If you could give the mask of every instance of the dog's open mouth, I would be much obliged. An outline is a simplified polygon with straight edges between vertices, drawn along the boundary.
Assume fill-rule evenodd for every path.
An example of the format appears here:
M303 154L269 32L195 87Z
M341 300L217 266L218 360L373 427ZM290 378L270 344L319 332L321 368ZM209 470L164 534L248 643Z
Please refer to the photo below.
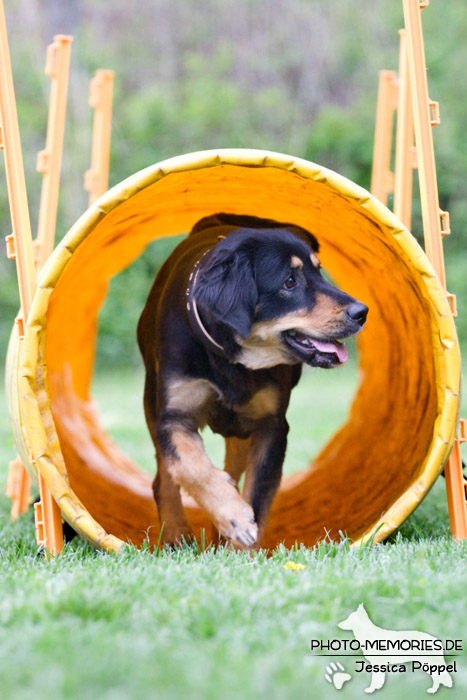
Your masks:
M327 341L318 340L297 330L289 330L282 334L284 340L306 363L322 367L330 367L345 363L348 358L348 352L343 342L337 340Z

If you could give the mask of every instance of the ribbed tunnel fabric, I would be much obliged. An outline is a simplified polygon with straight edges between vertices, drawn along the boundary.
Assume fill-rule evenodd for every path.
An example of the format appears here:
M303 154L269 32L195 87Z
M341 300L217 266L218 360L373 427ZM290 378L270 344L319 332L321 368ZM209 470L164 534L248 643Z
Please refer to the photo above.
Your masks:
M132 263L154 239L189 231L199 218L220 211L266 217L297 224L311 230L320 241L322 263L338 285L371 307L368 322L358 341L360 382L348 420L317 457L313 455L300 473L284 478L272 508L263 543L267 547L298 542L311 546L324 537L338 538L342 532L355 541L373 536L378 542L400 525L427 493L445 463L454 438L459 401L460 355L453 319L441 287L421 247L393 214L362 188L321 166L280 154L249 150L208 151L177 157L139 172L107 193L87 211L64 238L44 268L28 322L21 356L14 340L9 355L9 405L18 449L34 479L37 468L42 472L67 521L84 537L103 549L116 550L126 541L140 545L147 534L152 543L157 542L160 528L149 476L104 433L90 391L96 343L97 317L111 278ZM207 517L191 499L184 500L188 516L196 534L204 527L209 539L213 529Z

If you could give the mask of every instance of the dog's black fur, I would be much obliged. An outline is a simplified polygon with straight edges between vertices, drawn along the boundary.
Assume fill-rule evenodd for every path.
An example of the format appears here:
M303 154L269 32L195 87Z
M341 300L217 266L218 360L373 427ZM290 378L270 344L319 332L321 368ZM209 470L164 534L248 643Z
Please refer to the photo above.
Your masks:
M312 234L297 226L254 217L220 214L200 220L187 238L172 253L157 276L138 325L138 340L146 368L144 403L147 422L156 448L158 471L153 490L164 527L162 541L173 543L192 536L181 504L180 487L189 492L206 511L220 532L238 546L251 546L259 541L273 497L280 482L289 426L285 417L291 391L300 378L302 363L328 368L346 361L343 346L337 340L359 332L366 321L367 307L327 282L319 273L318 242ZM226 472L215 469L204 453L198 431L207 424L226 439ZM247 475L242 498L238 492L237 483L243 470ZM192 316L195 304L199 313L200 323Z

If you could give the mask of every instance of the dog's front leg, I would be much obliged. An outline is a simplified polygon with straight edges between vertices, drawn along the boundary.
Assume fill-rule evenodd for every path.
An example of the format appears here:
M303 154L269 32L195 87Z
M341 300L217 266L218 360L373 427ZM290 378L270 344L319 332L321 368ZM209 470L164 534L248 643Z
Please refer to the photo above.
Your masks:
M283 463L287 444L287 436L289 428L286 419L272 418L251 435L249 451L247 459L247 469L243 494L246 500L251 504L259 530L258 542L262 536L272 502L281 480Z
M226 472L216 468L205 453L202 440L197 432L188 430L185 426L172 423L158 425L159 445L164 445L163 460L175 484L188 492L207 513L223 536L230 540L234 544L241 547L250 547L256 542L258 529L255 521L252 507L241 497L231 476Z

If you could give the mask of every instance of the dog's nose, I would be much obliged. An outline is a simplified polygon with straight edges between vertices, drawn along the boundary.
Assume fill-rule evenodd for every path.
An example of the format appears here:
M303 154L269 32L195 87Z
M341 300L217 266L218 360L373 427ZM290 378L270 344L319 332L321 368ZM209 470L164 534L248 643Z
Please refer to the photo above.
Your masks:
M366 320L369 308L367 306L359 302L354 302L349 305L346 310L347 314L352 320L357 322L361 326L363 326Z

